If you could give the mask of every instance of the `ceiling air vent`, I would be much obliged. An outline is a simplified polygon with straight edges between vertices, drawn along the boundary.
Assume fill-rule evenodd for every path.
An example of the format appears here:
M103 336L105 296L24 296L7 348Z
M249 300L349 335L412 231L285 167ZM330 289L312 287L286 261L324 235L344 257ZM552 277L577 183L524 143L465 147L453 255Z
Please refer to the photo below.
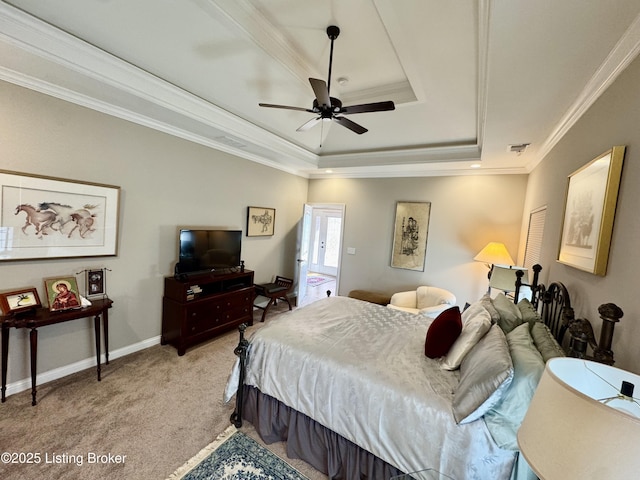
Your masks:
M519 144L512 144L508 146L508 152L515 153L518 155L522 154L527 148L530 144L531 143L523 143Z

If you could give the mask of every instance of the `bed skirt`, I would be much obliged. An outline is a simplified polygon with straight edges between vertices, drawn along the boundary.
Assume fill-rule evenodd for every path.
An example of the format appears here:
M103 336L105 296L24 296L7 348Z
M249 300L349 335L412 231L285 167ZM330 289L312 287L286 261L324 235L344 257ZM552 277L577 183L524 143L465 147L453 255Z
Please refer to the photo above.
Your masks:
M374 480L387 480L396 475L402 475L401 471L313 420L309 417L285 405L274 398L264 394L254 387L245 385L242 418L253 425L264 442L270 444L279 441L286 441L286 454L291 458L302 459L318 470L326 474L333 480L369 479Z

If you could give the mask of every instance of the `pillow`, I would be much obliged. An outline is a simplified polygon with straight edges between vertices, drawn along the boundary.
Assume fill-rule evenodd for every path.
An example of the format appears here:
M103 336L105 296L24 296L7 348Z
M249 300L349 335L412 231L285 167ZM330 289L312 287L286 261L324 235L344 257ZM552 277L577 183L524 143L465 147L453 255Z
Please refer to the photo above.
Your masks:
M494 324L500 320L500 315L495 307L491 298L489 294L485 294L479 301L482 306L488 311Z
M500 401L485 413L484 417L485 423L497 445L501 448L511 450L518 450L516 434L523 420L544 369L544 361L534 345L526 323L512 330L506 337L514 368L513 380Z
M528 299L525 298L518 302L517 306L521 314L522 321L529 323L530 329L534 324L536 322L542 322L540 315Z
M454 306L440 313L428 328L425 344L425 355L430 358L437 358L446 355L449 350L460 334L462 329L461 314L458 306Z
M567 355L554 337L548 326L541 322L533 323L531 330L531 334L534 343L537 349L540 353L545 363L551 358L560 357L564 357Z
M517 306L502 293L499 293L493 300L493 304L500 315L500 319L498 324L506 334L522 323L522 316Z
M491 319L487 310L481 307L474 309L473 306L466 310L462 316L463 322L462 331L441 362L441 367L446 370L454 370L458 368L465 356L473 347L489 330L491 326ZM467 315L471 310L475 310L475 315ZM467 317L465 322L465 314Z
M492 327L489 331L471 350L465 357L460 366L460 381L455 391L452 404L454 417L457 423L468 423L478 419L501 399L512 380L514 371L513 366L504 332L498 327Z

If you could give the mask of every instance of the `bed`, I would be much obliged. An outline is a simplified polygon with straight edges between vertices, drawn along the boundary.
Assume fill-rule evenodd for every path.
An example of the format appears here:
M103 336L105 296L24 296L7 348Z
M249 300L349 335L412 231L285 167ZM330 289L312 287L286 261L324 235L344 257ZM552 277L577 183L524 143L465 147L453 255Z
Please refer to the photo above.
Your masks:
M224 394L228 402L236 392L236 410L230 419L239 427L243 419L251 422L266 443L286 440L288 456L302 459L334 479L386 478L430 468L456 479L525 479L532 475L518 454L515 433L547 359L565 354L561 345L572 313L568 291L562 284L540 285L537 281L539 269L530 287L533 297L513 302L503 295L492 299L486 295L460 314L461 329L445 354L431 359L426 355L430 332L447 330L440 318L457 314L449 310L436 319L395 310L348 297L332 297L284 314L245 340L242 327L237 359ZM544 349L540 350L533 337L534 325Z

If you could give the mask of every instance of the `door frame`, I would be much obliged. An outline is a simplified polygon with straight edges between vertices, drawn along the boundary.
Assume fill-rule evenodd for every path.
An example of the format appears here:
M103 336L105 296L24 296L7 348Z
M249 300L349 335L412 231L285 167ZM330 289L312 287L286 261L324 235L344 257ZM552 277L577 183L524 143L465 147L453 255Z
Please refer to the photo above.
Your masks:
M337 266L335 295L339 291L339 287L341 271L342 257L342 253L344 241L345 219L346 204L334 203L316 203L306 202L303 206L303 216L301 219L301 227L298 236L298 247L296 250L296 256L300 256L299 252L301 247L300 243L305 236L303 231L304 225L304 212L306 207L311 207L312 211L310 216L313 216L313 210L318 209L331 210L338 211L342 219L339 237L338 266ZM299 258L296 258L296 278L298 282L297 297L298 300L302 299L298 295L300 293L300 289L303 288L302 281L306 286L306 278L304 279L300 278L300 268ZM311 252L311 234L308 237L309 244L307 246L309 253ZM310 261L308 258L307 260L308 264Z

